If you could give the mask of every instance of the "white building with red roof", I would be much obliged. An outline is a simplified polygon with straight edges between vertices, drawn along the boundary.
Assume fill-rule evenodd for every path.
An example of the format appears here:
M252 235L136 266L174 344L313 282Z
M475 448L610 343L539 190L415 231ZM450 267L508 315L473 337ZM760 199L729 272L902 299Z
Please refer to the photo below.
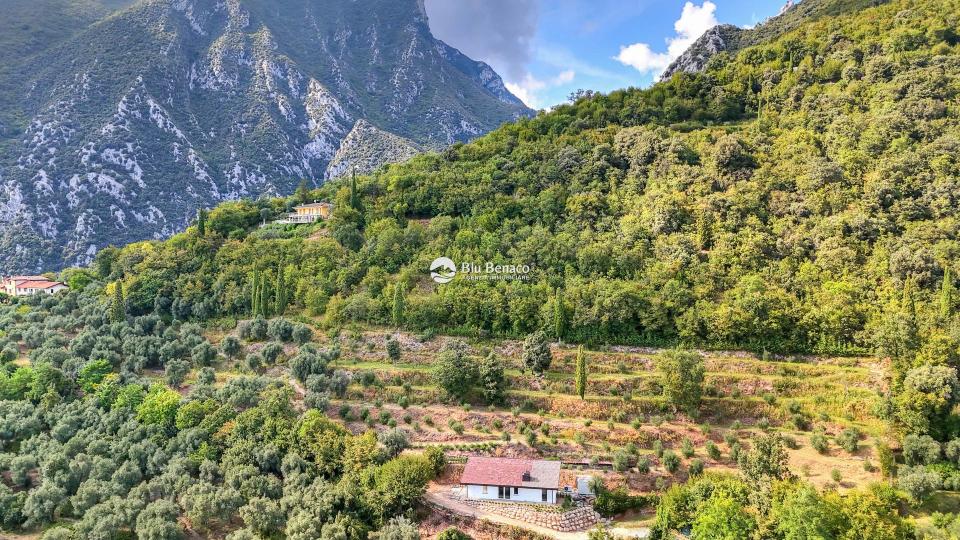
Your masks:
M560 487L560 476L561 462L554 461L481 457L469 457L459 483L465 487L467 499L513 501L546 504L557 504L557 492Z
M0 283L0 291L10 296L27 296L35 294L53 294L60 291L68 289L68 286L61 282L51 280L43 276L12 276L4 279Z

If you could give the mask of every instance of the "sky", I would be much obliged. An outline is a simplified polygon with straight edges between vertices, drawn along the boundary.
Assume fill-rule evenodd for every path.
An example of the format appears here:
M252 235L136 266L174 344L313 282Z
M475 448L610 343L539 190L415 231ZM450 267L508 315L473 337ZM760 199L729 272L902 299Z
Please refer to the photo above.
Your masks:
M645 87L653 83L666 67L706 30L719 23L752 26L779 12L787 0L425 0L432 33L472 58L487 62L500 74L509 89L529 106L538 109L547 108L566 101L570 93L579 88L605 92L630 86Z

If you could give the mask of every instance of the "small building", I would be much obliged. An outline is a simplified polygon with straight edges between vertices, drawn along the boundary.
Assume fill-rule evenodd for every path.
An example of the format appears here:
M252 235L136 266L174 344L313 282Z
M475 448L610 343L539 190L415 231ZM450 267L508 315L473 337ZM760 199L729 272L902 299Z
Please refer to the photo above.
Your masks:
M10 296L29 296L35 294L53 294L60 291L68 289L68 286L61 282L50 280L43 276L12 276L0 282L0 291Z
M466 498L474 500L495 500L547 504L556 504L560 480L561 462L554 461L481 457L469 457L459 483L466 488Z
M315 202L308 204L300 205L293 208L294 212L290 213L286 217L275 221L275 223L288 224L308 224L313 223L321 219L328 219L332 216L334 204L327 202Z

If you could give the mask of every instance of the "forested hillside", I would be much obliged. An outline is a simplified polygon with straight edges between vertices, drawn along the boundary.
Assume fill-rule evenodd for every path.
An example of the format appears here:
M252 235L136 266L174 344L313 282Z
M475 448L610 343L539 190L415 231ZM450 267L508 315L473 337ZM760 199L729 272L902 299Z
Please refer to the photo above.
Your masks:
M396 286L406 299L405 326L513 336L560 321L562 337L572 341L693 345L790 352L886 351L894 342L909 343L916 353L930 337L952 343L957 251L958 150L956 17L960 14L957 2L901 2L806 26L773 43L752 48L700 75L679 75L648 90L627 90L587 97L536 118L504 127L478 140L356 178L356 198L345 180L300 198L329 197L339 205L326 234L270 228L254 231L263 216L282 211L296 199L230 203L213 210L202 239L193 229L166 242L141 243L101 254L94 273L102 280L124 279L138 314L152 310L159 297L181 317L250 314L249 277L256 268L272 275L282 268L292 304L333 323L389 323ZM442 254L458 262L496 262L534 265L531 282L455 282L439 288L427 280L429 262ZM894 338L904 317L916 321L917 339Z
M623 344L748 349L767 359L769 353L873 354L882 359L883 404L874 412L905 445L902 489L930 492L958 474L960 329L956 286L960 189L960 1L903 0L805 24L769 43L713 59L705 73L680 74L651 88L585 95L548 113L510 124L476 140L312 190L303 185L293 198L234 201L200 213L193 227L169 239L102 250L91 266L62 272L72 291L56 298L9 300L0 313L5 365L0 382L2 423L4 527L44 526L59 518L74 519L83 539L132 530L146 538L176 537L176 519L241 537L284 535L288 538L361 538L411 507L437 464L418 457L393 457L406 445L400 434L351 435L316 411L351 381L331 368L340 330L383 325L434 335L518 337L542 330L553 339L596 346ZM844 538L908 538L912 532L895 514L897 496L885 486L843 503L863 512ZM222 377L206 367L218 357L238 360L237 338L212 339L225 332L272 342L246 357L246 369L257 374L285 360L298 379L313 380L304 399L293 399L284 377ZM461 262L532 265L528 281L474 281L461 276L442 286L430 280L429 265L439 255ZM737 507L710 508L720 516L745 512L772 520L784 498L751 487L731 489ZM311 226L261 225L300 202L321 198L336 202L333 219ZM692 485L670 493L661 512L689 520L706 495L677 510ZM311 345L312 325L332 336L329 349ZM771 438L767 446L784 481L782 446ZM187 398L159 382L161 368L173 389L192 378ZM277 316L300 319L294 328ZM723 483L706 479L707 491Z

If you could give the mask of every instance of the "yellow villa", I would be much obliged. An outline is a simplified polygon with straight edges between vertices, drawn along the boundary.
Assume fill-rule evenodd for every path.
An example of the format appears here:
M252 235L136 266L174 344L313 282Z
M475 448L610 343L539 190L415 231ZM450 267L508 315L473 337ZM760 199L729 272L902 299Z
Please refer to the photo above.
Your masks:
M297 206L293 208L294 212L281 219L275 221L274 223L287 224L304 224L313 223L321 219L329 219L332 215L334 204L327 202L316 202Z

